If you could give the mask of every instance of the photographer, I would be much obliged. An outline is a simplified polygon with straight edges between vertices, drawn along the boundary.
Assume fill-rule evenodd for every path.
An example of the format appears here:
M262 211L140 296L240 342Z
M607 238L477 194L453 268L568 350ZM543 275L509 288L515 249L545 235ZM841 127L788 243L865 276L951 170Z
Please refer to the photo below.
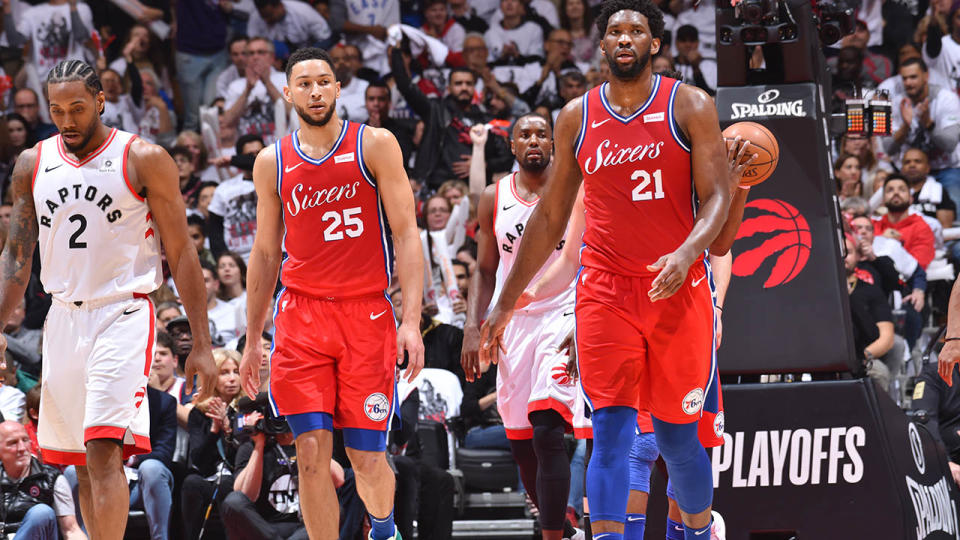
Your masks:
M249 440L241 445L236 452L234 489L221 504L221 512L228 538L232 540L256 540L282 538L307 539L307 534L300 517L298 482L299 478L296 463L296 449L293 443L294 437L285 421L272 415L264 392L254 401L242 399L239 406L240 411L252 410L242 418L245 425L254 426ZM330 460L330 470L339 500L356 499L354 483L349 482L344 470L336 461Z
M207 509L212 503L220 505L233 488L232 465L236 455L236 443L233 435L236 413L233 407L240 392L238 370L240 355L235 351L224 349L215 349L213 355L219 371L217 386L214 397L197 405L189 414L188 429L190 440L190 472L184 481L182 493L181 506L184 525L184 537L189 540L197 538L202 527ZM256 422L257 418L250 418L251 425Z

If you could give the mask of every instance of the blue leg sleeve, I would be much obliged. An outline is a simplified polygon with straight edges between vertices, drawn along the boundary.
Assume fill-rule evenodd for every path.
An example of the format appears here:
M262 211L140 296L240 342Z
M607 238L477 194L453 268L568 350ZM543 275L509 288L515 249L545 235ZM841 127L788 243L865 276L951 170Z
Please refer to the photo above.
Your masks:
M653 421L658 445L667 467L671 482L676 492L676 499L681 510L689 514L697 514L711 507L713 494L712 473L710 459L698 439L696 422L685 424L675 424L661 421L654 417Z
M650 477L653 465L659 455L659 451L654 433L638 433L635 437L630 453L629 467L630 469L630 490L649 493L650 489Z
M587 495L590 502L591 522L606 520L623 523L625 519L628 495L628 484L622 481L629 476L628 456L635 436L637 410L627 407L602 407L593 413L593 427L594 437L593 452L589 463L587 477Z

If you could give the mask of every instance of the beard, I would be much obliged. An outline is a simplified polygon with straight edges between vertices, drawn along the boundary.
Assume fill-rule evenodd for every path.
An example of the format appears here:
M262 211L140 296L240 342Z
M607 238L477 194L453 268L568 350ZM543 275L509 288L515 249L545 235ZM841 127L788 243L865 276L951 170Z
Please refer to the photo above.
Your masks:
M75 153L84 149L93 137L98 127L99 122L93 121L85 131L79 132L82 136L80 142L76 144L70 144L61 138L61 140L65 148L72 153Z
M525 158L518 159L518 163L521 169L530 173L539 173L545 170L550 161L546 156L542 156L539 160L529 160Z
M905 211L910 207L910 203L905 201L900 203L894 203L893 201L885 203L885 207L891 212L895 212L900 213Z
M641 53L631 65L624 67L616 62L616 50L612 56L608 53L603 53L613 76L621 80L629 80L636 79L649 63L651 55L648 49L645 53Z
M336 108L336 99L328 107L326 112L319 120L315 120L308 115L306 109L295 104L294 107L298 115L303 122L311 126L318 127L323 127L329 122Z

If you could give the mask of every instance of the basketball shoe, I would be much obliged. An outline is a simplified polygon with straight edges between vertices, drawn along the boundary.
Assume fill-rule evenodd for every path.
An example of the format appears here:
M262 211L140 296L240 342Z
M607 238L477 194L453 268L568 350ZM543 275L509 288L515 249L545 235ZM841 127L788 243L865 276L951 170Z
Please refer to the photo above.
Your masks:
M721 515L715 511L711 511L712 518L711 533L710 540L726 540L725 532L725 522Z

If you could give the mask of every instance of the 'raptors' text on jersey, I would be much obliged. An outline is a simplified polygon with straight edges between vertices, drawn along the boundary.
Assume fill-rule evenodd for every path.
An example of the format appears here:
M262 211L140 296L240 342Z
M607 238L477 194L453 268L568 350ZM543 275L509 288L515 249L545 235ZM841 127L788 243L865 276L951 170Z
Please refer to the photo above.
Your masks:
M527 201L520 196L516 188L516 173L511 173L497 181L493 224L500 260L496 276L496 285L490 304L490 308L495 305L503 286L516 258L527 222L539 201L538 197L531 201ZM573 303L575 294L571 281L571 286L556 296L531 303L523 311L529 312L560 309ZM545 263L530 282L534 284L560 255L565 241L561 240Z
M159 241L148 205L144 198L133 191L127 178L129 149L136 136L113 128L101 146L79 162L65 152L59 134L39 143L33 182L33 196L39 228L39 239L42 268L41 280L47 292L62 301L71 302L110 298L132 293L149 294L159 287L162 279Z
M692 229L697 207L696 194L692 179L690 145L678 127L674 115L675 97L681 82L654 74L649 99L628 118L617 114L606 100L606 82L582 97L582 124L575 151L584 176L586 226L581 261L584 266L598 268L622 275L642 276L651 274L645 266L680 247Z
M365 125L344 120L340 135L329 152L319 160L309 157L300 148L297 131L276 142L278 190L281 201L285 230L284 243L287 254L282 266L281 279L284 286L297 293L313 298L337 298L363 296L383 292L390 283L389 255L383 211L375 179L363 163L362 140Z

